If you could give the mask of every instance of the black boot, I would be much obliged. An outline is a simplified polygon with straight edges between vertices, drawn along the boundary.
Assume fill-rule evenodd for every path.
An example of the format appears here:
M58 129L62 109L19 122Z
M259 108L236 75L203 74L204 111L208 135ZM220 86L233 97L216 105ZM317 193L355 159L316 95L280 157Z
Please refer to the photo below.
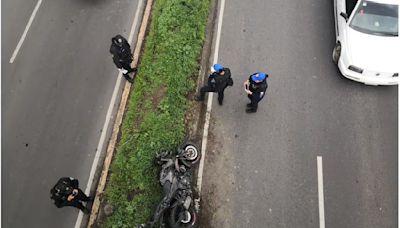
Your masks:
M223 104L223 100L222 99L220 100L219 98L218 102L221 107Z
M128 73L137 72L137 68L130 68L132 69L128 70Z
M132 83L133 81L133 79L128 75L130 74L123 74L124 78L129 82Z
M253 113L257 112L257 109L253 108L250 108L246 109L246 112L249 113Z
M196 101L204 101L204 97L199 96L201 95L196 95L194 99Z
M252 107L252 103L248 103L246 106L249 108Z
M81 211L85 214L89 214L92 212L86 207Z

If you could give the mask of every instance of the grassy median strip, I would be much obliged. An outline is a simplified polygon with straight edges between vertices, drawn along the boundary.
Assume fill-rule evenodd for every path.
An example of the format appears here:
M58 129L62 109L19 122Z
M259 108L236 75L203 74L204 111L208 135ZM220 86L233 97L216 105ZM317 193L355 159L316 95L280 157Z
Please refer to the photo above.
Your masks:
M203 44L210 0L156 0L154 7L150 29L142 56L138 74L134 84L125 118L122 124L122 135L111 169L111 177L106 189L106 200L115 207L115 213L105 221L105 227L130 227L148 221L161 197L160 188L158 181L159 169L153 162L155 153L163 149L173 149L183 141L185 136L185 114L190 104L187 98L188 93L194 90L199 66L199 60Z

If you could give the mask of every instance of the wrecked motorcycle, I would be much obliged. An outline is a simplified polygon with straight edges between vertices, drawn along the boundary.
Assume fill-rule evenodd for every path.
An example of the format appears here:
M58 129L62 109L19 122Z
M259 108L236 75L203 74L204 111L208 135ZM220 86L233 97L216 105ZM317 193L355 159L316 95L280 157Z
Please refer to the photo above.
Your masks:
M190 168L201 159L200 151L194 144L186 143L178 148L176 153L172 153L171 151L164 151L156 156L156 164L161 165L161 169L159 181L163 189L163 197L161 201L157 206L151 221L146 224L142 224L141 227L149 228L154 227L186 228L193 227L196 223L197 215L197 211L195 208L195 201L193 197L192 184L192 174Z

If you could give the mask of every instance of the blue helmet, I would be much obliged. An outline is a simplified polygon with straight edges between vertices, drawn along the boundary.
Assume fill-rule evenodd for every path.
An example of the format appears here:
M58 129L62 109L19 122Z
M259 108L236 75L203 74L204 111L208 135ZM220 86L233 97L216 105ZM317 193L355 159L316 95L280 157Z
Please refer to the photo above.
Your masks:
M251 79L254 81L262 81L268 76L264 73L262 72L258 72L254 74L251 76Z
M223 66L220 64L214 64L213 67L214 71L218 73L222 71L223 70Z

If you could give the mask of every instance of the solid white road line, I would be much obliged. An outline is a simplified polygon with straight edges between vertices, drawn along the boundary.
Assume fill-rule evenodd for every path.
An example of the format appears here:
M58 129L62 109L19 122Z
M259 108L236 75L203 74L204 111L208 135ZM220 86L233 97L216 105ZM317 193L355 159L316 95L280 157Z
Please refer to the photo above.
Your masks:
M98 166L100 155L103 149L104 144L107 131L109 126L112 113L120 86L123 73L119 72L112 96L106 116L106 119L102 129L102 131L93 162L85 191L85 194L89 195L91 187L93 183L96 170ZM128 40L129 43L131 43L133 38L134 32L136 28L138 21L139 14L142 7L143 0L139 0L137 8L132 26ZM74 227L76 228L80 228L82 221L83 217L83 213L80 211Z
M323 169L322 156L317 156L317 165L318 183L318 192L319 210L319 220L320 228L325 228L325 222L324 203L324 199L323 180Z
M220 43L221 33L222 29L223 17L225 5L225 0L222 0L221 2L221 6L218 19L218 24L217 33L215 49L214 54L213 62L216 63L218 62L219 49ZM209 93L212 94L214 93Z
M206 114L205 122L203 132L203 134L201 152L202 156L200 161L197 182L197 186L199 194L200 195L201 194L202 180L206 150L208 134L210 117L212 107L213 93L208 93L207 109ZM221 0L221 4L218 17L218 25L217 29L216 46L215 44L213 63L217 63L219 50L220 41L222 26L225 3L225 0Z
M139 0L137 8L135 14L133 23L131 29L128 39L128 41L131 45L132 43L132 42L135 30L137 25L140 12L141 7L142 9L143 0Z
M24 41L28 31L37 12L42 2L42 0L38 0L38 1L35 7L23 33L18 43L16 48L13 53L12 57L11 57L9 62L12 64L17 55L21 46Z

